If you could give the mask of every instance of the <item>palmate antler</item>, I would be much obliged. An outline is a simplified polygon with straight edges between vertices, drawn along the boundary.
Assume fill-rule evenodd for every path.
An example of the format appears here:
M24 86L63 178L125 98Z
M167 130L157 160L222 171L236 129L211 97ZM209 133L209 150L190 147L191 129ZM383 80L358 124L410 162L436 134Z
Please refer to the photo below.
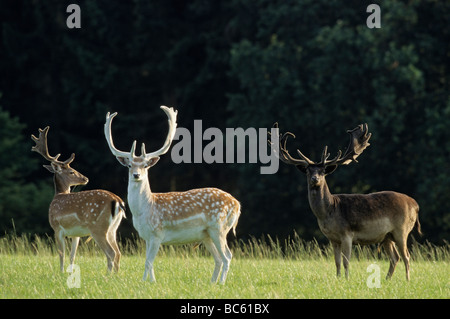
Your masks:
M337 155L333 160L328 160L330 153L328 153L328 147L325 145L320 162L315 162L306 157L301 151L297 149L297 152L302 159L293 158L289 153L286 146L288 137L291 136L295 138L294 134L290 132L287 132L283 134L279 134L279 144L280 154L277 154L280 159L287 164L298 165L305 167L312 165L330 166L333 165L348 165L353 161L357 162L356 158L370 145L368 142L372 134L368 132L368 124L360 124L355 128L346 132L350 134L350 140L346 150L346 151L342 157L342 150L339 150ZM273 128L278 128L278 123L274 123ZM271 144L270 139L268 144Z
M38 138L33 135L31 135L32 140L36 143L36 145L32 147L31 151L35 151L41 155L47 160L52 163L63 165L68 165L73 162L74 158L75 158L75 154L73 152L70 158L63 162L58 160L58 159L61 154L57 154L56 156L50 156L48 151L47 136L49 130L49 126L48 126L43 129L39 129L39 138Z
M359 125L355 128L346 132L350 134L350 140L348 145L346 151L342 157L341 156L342 153L339 149L337 157L332 160L323 163L325 166L330 165L349 165L352 161L357 162L356 158L370 145L369 140L372 134L368 132L368 127L367 123ZM324 155L326 152L325 148Z

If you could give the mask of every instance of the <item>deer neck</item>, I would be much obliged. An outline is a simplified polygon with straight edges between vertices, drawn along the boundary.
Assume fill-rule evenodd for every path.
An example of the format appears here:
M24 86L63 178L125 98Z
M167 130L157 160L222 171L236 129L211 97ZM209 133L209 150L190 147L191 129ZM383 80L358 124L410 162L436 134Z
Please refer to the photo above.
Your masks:
M308 197L311 209L316 217L320 220L324 219L332 213L335 207L334 196L330 192L326 181L318 187L313 187L308 184Z
M54 182L55 192L55 196L61 194L69 194L71 189L69 184L64 183L64 181L55 174L53 178Z
M150 186L149 179L145 178L139 181L135 181L132 177L130 177L128 187L128 204L133 215L140 215L145 212L150 210L154 200L154 195L151 191Z

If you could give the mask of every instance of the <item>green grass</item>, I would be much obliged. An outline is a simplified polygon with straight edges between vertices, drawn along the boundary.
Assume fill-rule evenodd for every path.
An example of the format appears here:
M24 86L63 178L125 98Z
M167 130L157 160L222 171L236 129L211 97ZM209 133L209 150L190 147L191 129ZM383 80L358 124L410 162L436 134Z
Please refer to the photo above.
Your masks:
M280 298L294 299L301 298L450 298L450 245L437 247L429 244L421 245L414 243L410 249L412 257L411 266L411 282L406 282L403 262L399 263L392 279L388 282L384 278L389 266L389 262L372 247L355 247L350 266L350 279L336 278L333 258L329 245L322 247L315 242L305 242L296 237L281 243L276 240L255 240L235 242L231 247L234 256L225 286L209 283L213 268L213 260L202 248L194 249L190 246L178 247L167 246L159 252L155 262L156 283L142 282L145 256L142 241L125 241L121 247L123 254L119 273L110 275L106 270L106 259L103 254L93 243L81 244L77 256L76 263L80 268L80 288L68 288L67 280L71 274L59 272L59 259L55 253L54 244L50 238L6 236L0 239L0 298L184 298L223 298L240 299L261 298L265 299ZM381 288L368 288L366 282L370 273L366 268L373 263L379 265L381 273Z

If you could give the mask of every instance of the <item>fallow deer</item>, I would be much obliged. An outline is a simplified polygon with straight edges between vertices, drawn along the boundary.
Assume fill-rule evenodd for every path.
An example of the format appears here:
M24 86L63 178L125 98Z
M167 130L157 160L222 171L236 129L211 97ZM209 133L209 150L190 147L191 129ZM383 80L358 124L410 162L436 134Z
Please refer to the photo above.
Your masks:
M352 244L371 244L382 243L390 260L390 267L386 279L391 278L399 258L395 244L399 248L406 270L406 279L409 280L409 253L407 247L407 238L415 225L420 235L421 229L418 217L419 206L413 198L401 193L390 191L385 191L367 194L341 194L331 195L325 177L330 174L340 165L347 165L353 162L357 162L356 158L370 145L368 142L371 136L366 123L346 132L350 133L350 141L344 154L339 150L337 155L333 160L328 160L327 146L324 148L320 162L313 162L297 149L300 158L294 158L289 154L286 145L289 136L296 137L290 132L279 134L279 158L285 163L294 165L307 176L308 196L310 206L317 219L321 231L330 241L334 249L334 255L337 272L337 276L340 276L341 255L345 256L343 260L346 278L348 278L349 266ZM278 124L274 123L274 128L278 128Z
M226 237L231 228L234 233L240 214L240 203L231 195L217 188L208 188L194 189L183 192L155 193L151 192L148 174L148 169L157 163L160 155L164 154L168 151L175 134L177 112L171 108L160 106L168 117L169 131L163 147L153 153L146 153L144 143L142 144L140 157L135 155L136 141L133 142L130 152L119 151L114 145L111 130L112 119L118 114L107 114L104 131L107 142L112 153L122 165L129 168L128 197L128 204L133 216L133 224L139 234L146 242L146 259L143 280L149 277L151 282L155 282L153 263L161 244L182 244L202 242L214 258L215 266L211 281L216 283L223 264L220 283L225 283L231 260L232 254L228 246Z
M31 150L42 155L51 165L42 165L54 175L55 194L49 208L49 222L55 233L55 237L60 258L60 267L62 272L64 271L65 237L72 237L72 245L69 265L73 265L80 237L90 235L104 252L107 258L108 270L118 271L120 264L120 252L116 240L116 232L124 215L125 205L120 197L106 190L93 190L71 193L71 186L88 184L88 179L70 166L76 155L72 154L70 158L63 162L58 160L60 154L53 156L48 155L47 137L49 126L43 129L39 129L39 139L32 135L32 139L36 144Z

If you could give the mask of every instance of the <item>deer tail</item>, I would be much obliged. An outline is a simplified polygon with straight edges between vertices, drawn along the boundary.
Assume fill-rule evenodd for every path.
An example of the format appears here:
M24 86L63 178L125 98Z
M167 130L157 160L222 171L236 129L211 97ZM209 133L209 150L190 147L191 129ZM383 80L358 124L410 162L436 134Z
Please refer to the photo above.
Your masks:
M416 214L417 214L416 216L416 220L414 226L416 227L417 231L420 236L424 236L423 235L421 228L421 225L419 221L419 207L417 203Z
M420 236L423 236L423 234L421 230L421 224L420 224L418 216L417 217L414 227L415 226L417 230L417 231Z
M236 238L236 229L241 212L241 207L239 203L238 204L236 208L235 206L235 213L233 217L234 217L234 219L232 227L233 233Z

